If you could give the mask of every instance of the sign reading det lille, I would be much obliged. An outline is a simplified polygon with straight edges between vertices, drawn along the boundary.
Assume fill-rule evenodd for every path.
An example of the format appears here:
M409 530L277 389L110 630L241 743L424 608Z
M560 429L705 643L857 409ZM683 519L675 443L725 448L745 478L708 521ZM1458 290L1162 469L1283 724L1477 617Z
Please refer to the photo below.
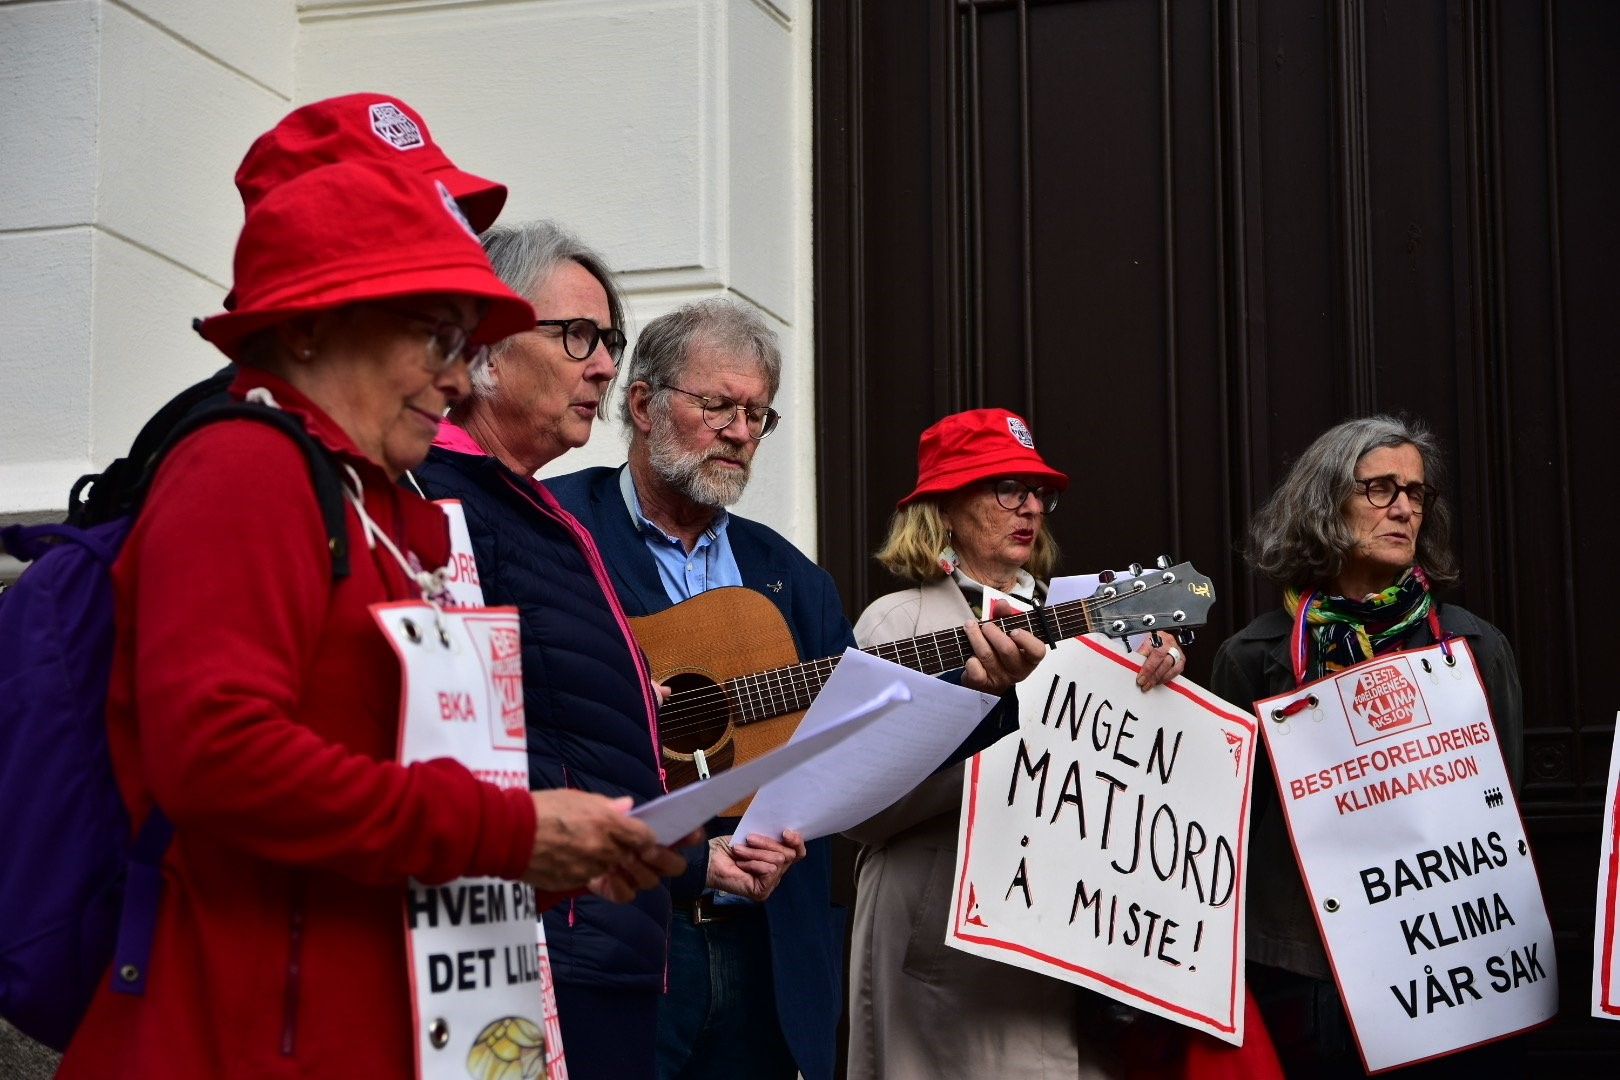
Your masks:
M1059 643L1019 689L1021 729L972 759L965 773L963 814L948 944L971 953L1051 975L1241 1045L1243 1036L1244 870L1250 787L1256 742L1256 718L1181 680L1143 694L1134 683L1139 662L1087 637Z
M1552 937L1531 855L1474 659L1463 639L1441 646L1385 655L1255 705L1275 767L1283 807L1305 885L1366 1067L1371 1073L1450 1052L1529 1028L1551 1018L1558 1002Z

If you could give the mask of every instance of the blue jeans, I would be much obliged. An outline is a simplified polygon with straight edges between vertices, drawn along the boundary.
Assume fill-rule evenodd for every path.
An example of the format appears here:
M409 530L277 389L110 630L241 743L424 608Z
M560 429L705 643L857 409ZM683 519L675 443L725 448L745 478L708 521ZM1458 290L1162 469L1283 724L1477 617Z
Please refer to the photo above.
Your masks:
M669 990L659 1005L657 1048L659 1080L793 1079L798 1071L781 1031L776 1009L768 923L762 908L749 904L725 920L698 926L678 912L673 916L670 933Z

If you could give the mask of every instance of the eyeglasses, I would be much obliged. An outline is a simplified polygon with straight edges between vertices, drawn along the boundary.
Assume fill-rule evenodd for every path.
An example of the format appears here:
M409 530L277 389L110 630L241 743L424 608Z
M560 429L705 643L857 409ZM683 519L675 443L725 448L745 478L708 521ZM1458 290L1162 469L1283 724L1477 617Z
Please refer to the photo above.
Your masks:
M776 410L765 406L745 407L728 398L699 395L668 384L662 384L661 389L674 391L690 398L697 402L701 408L706 426L716 431L723 430L731 425L740 410L744 416L746 428L752 440L761 440L774 431L781 418Z
M488 348L485 344L468 348L470 331L456 322L438 319L421 313L395 308L385 305L375 305L382 310L396 317L428 328L432 346L438 355L438 364L428 364L430 370L439 373L449 369L457 359L465 358L469 366L479 363L487 354Z
M566 319L551 319L537 320L535 328L559 326L565 351L570 358L581 361L587 360L595 351L599 343L605 346L615 366L619 365L627 340L623 331L615 327L600 327L593 320L582 317Z
M1403 486L1398 483L1396 477L1392 474L1364 479L1358 478L1353 482L1362 492L1371 506L1381 509L1387 508L1393 504L1399 494L1406 494L1412 513L1422 515L1428 502L1439 494L1436 489L1420 481L1414 481Z
M1006 478L990 482L997 500L1004 509L1017 511L1022 507L1029 496L1034 494L1044 513L1053 513L1058 503L1059 493L1056 488L1046 485L1032 487L1012 478Z

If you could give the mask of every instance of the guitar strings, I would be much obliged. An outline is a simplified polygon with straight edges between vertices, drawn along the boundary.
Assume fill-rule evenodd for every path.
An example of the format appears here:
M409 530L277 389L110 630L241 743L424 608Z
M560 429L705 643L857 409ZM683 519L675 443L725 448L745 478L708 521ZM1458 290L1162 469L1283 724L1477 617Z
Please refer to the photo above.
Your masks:
M675 740L711 729L722 729L730 722L748 723L807 708L841 658L829 657L746 675L673 694L660 709L658 719L661 739ZM940 672L960 667L969 656L966 632L958 627L896 642L881 643L861 650L918 670L926 670L925 648L931 650ZM1094 610L1113 603L1122 595L1148 592L1171 583L1158 579L1140 589L1110 597L1091 597L1049 606L1044 609L1060 630L1060 640L1090 631L1097 625L1091 616ZM1001 628L1035 631L1037 615L1031 611L994 620ZM766 710L762 716L749 715L762 709Z

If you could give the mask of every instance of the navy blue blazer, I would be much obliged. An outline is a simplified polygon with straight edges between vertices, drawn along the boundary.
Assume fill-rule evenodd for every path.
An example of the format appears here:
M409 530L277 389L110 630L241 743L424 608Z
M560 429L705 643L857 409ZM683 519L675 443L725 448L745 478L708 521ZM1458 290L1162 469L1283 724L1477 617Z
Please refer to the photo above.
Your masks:
M806 858L789 870L764 906L770 931L776 1002L784 1037L805 1080L832 1080L836 1061L836 1033L842 1005L842 958L844 909L830 901L830 840L810 841ZM799 552L787 539L763 524L731 514L727 534L745 585L764 594L781 610L804 660L836 655L856 643L831 576ZM626 614L633 616L653 614L672 606L650 551L633 524L619 489L618 468L597 467L543 481L564 507L584 524L597 544ZM671 889L680 896L700 888L707 876L706 847L694 852L684 878Z

